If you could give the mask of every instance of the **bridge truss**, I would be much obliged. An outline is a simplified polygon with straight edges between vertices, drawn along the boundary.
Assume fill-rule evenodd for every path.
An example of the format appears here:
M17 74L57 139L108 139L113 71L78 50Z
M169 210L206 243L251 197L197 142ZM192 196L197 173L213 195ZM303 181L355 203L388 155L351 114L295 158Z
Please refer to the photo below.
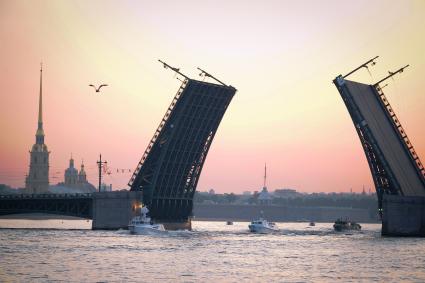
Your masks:
M409 139L388 100L385 96L379 84L388 78L403 71L407 66L395 72L390 72L389 76L373 85L369 85L347 80L346 77L376 59L377 56L345 76L339 76L333 81L339 92L345 104L353 122L357 133L359 137L371 171L378 198L378 208L381 213L383 194L413 196L425 196L425 170Z
M193 199L197 184L208 152L222 118L236 91L234 87L226 85L201 69L204 74L216 80L219 84L210 83L191 79L181 74L177 68L173 68L165 63L160 62L184 77L183 81L147 147L129 182L132 191L143 190L143 202L148 206L152 218L165 221L187 221L193 210Z
M31 213L43 213L63 215L73 216L88 219L92 219L93 215L92 206L93 199L91 194L19 194L17 195L0 195L0 215Z

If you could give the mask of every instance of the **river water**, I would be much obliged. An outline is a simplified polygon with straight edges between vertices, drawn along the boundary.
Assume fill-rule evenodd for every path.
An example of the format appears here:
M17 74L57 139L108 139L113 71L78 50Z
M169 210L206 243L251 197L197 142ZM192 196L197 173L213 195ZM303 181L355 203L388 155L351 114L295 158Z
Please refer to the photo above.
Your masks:
M361 281L398 282L425 282L425 239L417 238L388 238L380 236L380 224L364 224L361 232L343 233L333 232L331 223L319 223L314 227L309 227L307 223L277 223L282 230L278 233L265 235L252 234L247 231L248 222L236 222L231 227L222 222L193 221L193 231L178 231L168 232L163 235L129 235L126 230L112 231L90 231L91 223L84 220L44 220L0 219L0 232L0 282L217 282L357 282ZM12 227L28 228L42 227L45 229L8 229Z

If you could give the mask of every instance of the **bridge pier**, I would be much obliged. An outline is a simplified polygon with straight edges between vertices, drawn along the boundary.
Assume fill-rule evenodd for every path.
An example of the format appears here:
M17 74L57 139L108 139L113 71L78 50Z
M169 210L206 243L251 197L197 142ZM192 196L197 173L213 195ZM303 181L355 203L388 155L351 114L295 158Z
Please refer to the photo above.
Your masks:
M130 220L135 214L137 205L143 201L142 192L136 191L117 191L115 192L99 192L93 193L93 215L92 230L109 230L126 229Z
M406 236L425 237L425 197L390 195L384 195L383 200L382 232L382 236Z
M143 193L140 191L117 191L115 192L97 192L92 194L93 203L92 201L93 216L92 229L95 230L110 230L127 229L130 219L136 215L136 207L142 203L143 197ZM167 230L191 230L191 222L190 219L185 222L160 221L158 222L163 224Z

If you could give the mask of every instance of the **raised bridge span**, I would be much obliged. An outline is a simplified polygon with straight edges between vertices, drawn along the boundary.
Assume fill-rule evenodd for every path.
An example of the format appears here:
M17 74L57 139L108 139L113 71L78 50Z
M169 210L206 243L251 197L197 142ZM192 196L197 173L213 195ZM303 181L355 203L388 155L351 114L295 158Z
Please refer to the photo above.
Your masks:
M193 211L193 198L206 157L223 116L235 93L236 89L223 83L201 69L203 74L216 80L218 84L195 80L189 78L179 72L179 70L163 63L165 68L170 68L184 78L182 83L153 136L134 172L129 183L132 191L143 191L143 202L148 206L152 218L164 222L187 222Z
M396 228L401 227L410 219L415 223L411 224L419 227L420 235L425 235L425 180L425 169L414 149L414 148L389 102L380 86L385 80L404 70L407 66L393 72L387 77L372 85L357 82L346 79L349 75L373 62L375 57L347 75L335 77L334 82L345 104L353 122L366 156L378 196L378 206L383 219L383 224L395 223Z

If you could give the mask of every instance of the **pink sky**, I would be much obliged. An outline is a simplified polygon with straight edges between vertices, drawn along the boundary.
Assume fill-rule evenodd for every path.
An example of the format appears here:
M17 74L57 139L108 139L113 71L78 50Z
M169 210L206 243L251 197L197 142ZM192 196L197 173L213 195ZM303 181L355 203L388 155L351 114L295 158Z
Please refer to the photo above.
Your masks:
M72 153L78 167L83 158L90 182L97 184L96 160L100 151L114 172L105 179L116 188L125 188L131 173L116 173L117 168L134 169L180 84L171 72L160 67L158 58L178 67L189 76L197 78L197 65L239 89L220 126L206 161L197 190L214 189L218 192L237 192L259 190L262 184L264 161L268 164L268 189L288 187L304 192L357 191L373 186L368 166L352 122L338 92L331 82L337 74L346 73L373 56L380 55L377 65L372 70L372 77L364 70L351 77L367 83L383 78L389 71L410 63L410 68L390 82L385 92L423 162L425 157L425 130L424 124L425 94L425 55L425 1L231 1L171 1L158 3L152 1L14 1L2 0L0 4L0 82L1 90L0 117L0 182L22 188L29 163L29 151L34 141L37 124L39 64L42 60L44 65L44 117L45 141L50 151L50 183L63 182L63 174ZM91 84L109 83L100 96L87 86Z

